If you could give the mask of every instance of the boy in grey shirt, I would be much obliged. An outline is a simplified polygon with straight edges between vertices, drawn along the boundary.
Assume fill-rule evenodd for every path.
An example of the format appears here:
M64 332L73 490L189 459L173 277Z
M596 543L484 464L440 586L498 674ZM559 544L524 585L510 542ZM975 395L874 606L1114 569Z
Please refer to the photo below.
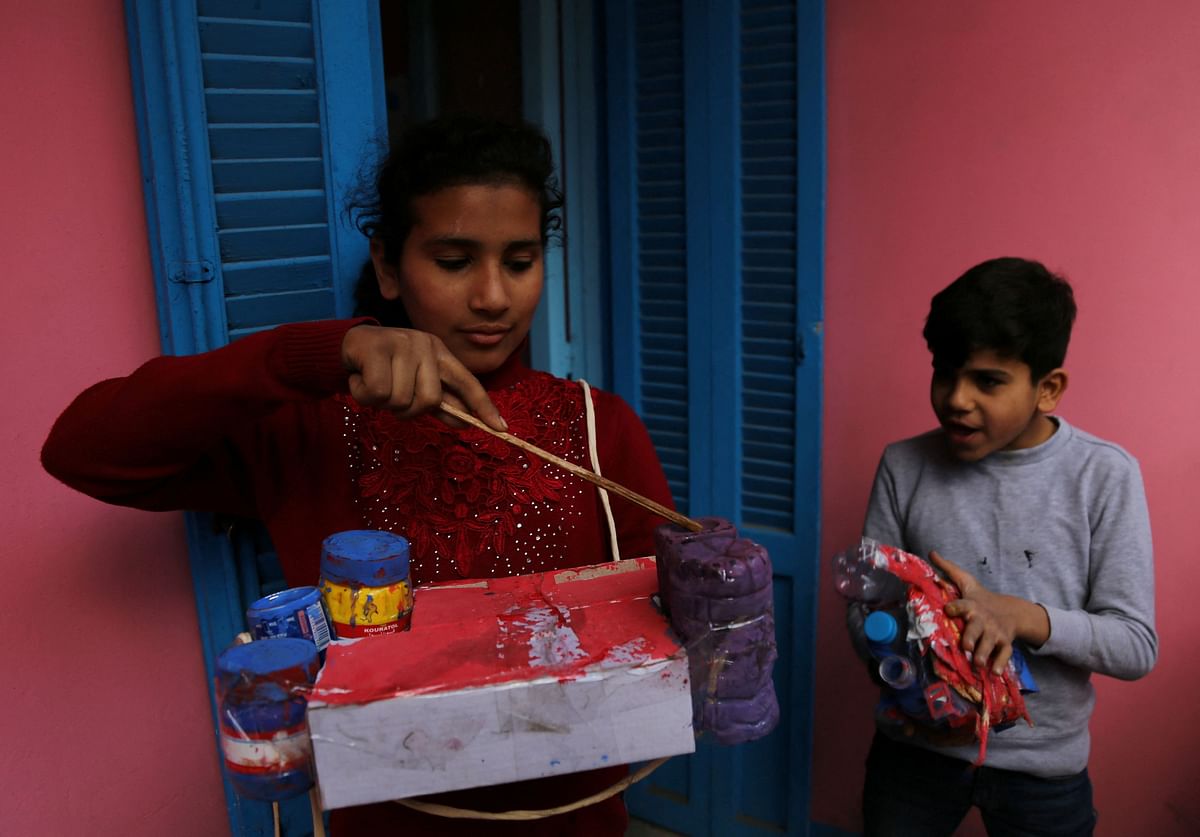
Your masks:
M975 266L933 298L923 335L933 357L931 401L940 429L887 446L877 471L863 534L930 559L960 590L963 598L947 606L947 614L964 618L963 648L977 664L1002 672L1017 641L1041 691L1025 696L1034 728L1020 724L991 737L984 767L971 768L975 745L949 743L927 734L893 738L896 732L881 726L872 745L864 791L864 816L867 835L950 835L972 806L979 806L989 834L1091 835L1096 820L1086 768L1089 750L1088 722L1094 706L1092 671L1132 681L1148 673L1157 658L1151 538L1144 492L1137 461L1119 447L1077 429L1053 414L1069 382L1063 363L1076 310L1071 286L1037 262L1003 257Z

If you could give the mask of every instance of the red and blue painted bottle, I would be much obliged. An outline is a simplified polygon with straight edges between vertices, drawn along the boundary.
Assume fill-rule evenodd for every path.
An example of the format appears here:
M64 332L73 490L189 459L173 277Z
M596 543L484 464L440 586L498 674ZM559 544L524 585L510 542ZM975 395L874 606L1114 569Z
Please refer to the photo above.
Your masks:
M236 792L247 798L266 801L278 801L306 792L314 783L312 748L306 719L307 697L319 669L318 651L314 643L305 639L286 637L260 640L228 648L218 657L216 679L220 732L225 770Z

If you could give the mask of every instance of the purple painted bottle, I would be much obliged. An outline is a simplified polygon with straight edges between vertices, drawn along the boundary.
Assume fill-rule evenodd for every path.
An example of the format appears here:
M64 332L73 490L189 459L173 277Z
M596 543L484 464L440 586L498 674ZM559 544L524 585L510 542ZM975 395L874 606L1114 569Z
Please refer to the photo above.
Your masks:
M236 792L247 798L266 801L278 801L306 792L315 783L312 750L306 719L307 693L315 681L319 667L317 647L307 639L284 637L260 640L228 648L218 657L216 679L220 732L225 769Z
M717 518L703 518L701 532L691 532L671 523L660 526L655 533L660 596L673 628L687 647L693 697L693 723L696 730L710 733L719 744L733 745L763 737L775 727L780 716L772 678L776 652L773 610L773 575L770 559L764 547L740 535L731 522Z

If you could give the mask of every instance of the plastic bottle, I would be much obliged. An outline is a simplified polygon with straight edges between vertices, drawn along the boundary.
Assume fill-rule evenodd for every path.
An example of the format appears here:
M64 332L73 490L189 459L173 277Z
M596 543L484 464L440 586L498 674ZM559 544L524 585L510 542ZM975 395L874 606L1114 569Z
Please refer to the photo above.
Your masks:
M877 651L881 654L902 653L907 653L907 642L905 632L901 630L901 619L907 620L902 609L898 613L888 610L876 610L869 614L864 623L864 633L873 652Z
M845 598L874 606L887 605L903 601L906 591L906 583L875 562L877 542L864 537L858 545L838 553L833 560L834 583L838 592Z
M864 623L864 630L871 653L879 662L877 670L881 680L894 692L895 699L904 713L915 718L928 718L923 680L920 676L921 660L912 654L901 619L906 620L902 611L895 613L883 610L870 613Z
M315 681L319 665L316 645L307 639L281 637L260 640L228 648L217 658L216 669L220 735L226 771L232 785L239 795L258 800L277 801L308 791L314 782L311 742L306 720L306 692Z

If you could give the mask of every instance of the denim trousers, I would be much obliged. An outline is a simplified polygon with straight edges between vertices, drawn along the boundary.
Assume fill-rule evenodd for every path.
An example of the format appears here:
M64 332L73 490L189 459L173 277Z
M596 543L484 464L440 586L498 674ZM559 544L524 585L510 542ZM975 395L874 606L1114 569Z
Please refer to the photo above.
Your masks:
M1096 820L1091 783L1086 770L1068 777L1042 778L1018 771L981 767L931 751L895 741L877 732L867 762L867 774L863 795L864 837L934 837L952 834L973 806L979 807L989 837L1085 837L1092 835Z

